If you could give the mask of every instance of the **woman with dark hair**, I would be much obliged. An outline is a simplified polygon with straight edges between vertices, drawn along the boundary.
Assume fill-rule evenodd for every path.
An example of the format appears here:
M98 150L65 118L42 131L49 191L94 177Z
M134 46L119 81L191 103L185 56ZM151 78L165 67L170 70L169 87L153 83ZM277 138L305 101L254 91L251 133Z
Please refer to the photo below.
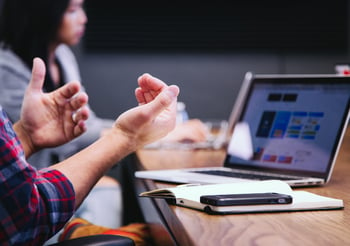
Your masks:
M31 67L33 58L37 56L41 56L47 66L48 59L51 54L55 50L57 45L53 45L58 37L57 32L61 25L62 18L70 2L69 0L53 1L47 0L27 1L16 0L12 1L5 1L4 4L0 24L0 38L3 42L5 48L9 48L29 67ZM50 69L46 69L48 71L45 83L45 89L49 90L53 90L52 79L50 75ZM16 15L12 14L16 11Z
M77 63L73 54L69 47L78 43L83 35L87 18L83 9L84 0L4 0L0 20L0 103L12 122L19 121L21 106L26 88L30 80L33 57L40 57L46 63L46 74L43 91L50 92L71 81L81 81L80 74ZM105 175L95 187L76 213L76 216L84 218L94 223L110 227L117 227L121 225L122 201L120 186L116 180ZM46 167L63 160L84 148L99 138L104 129L111 128L113 121L99 118L90 110L90 117L86 123L88 131L74 140L59 147L42 150L32 156L28 161L34 164L37 169ZM35 114L35 108L32 113Z
M69 47L78 43L83 35L87 19L84 11L82 8L83 0L4 0L0 22L0 40L1 44L0 55L0 102L8 113L11 120L15 121L19 119L21 102L24 93L24 89L29 81L33 57L40 57L45 63L47 72L44 85L44 90L49 92L63 85L69 81L76 80L81 81L80 74L77 63L74 56ZM93 114L88 123L88 132L74 142L62 147L39 153L36 160L44 166L51 164L72 154L88 145L99 137L104 126L111 127L112 121L98 118Z
M49 92L73 80L81 81L79 68L75 57L70 48L78 43L84 34L87 17L83 8L84 0L4 0L0 17L0 103L12 121L17 121L20 116L21 105L26 87L30 79L33 57L39 57L45 62L47 71L44 84L44 90ZM76 215L97 224L109 227L118 227L121 223L121 192L117 181L110 177L104 176L92 191L79 209ZM63 160L87 146L99 138L105 129L111 128L113 120L98 118L90 109L90 116L86 123L87 131L76 139L62 146L43 150L32 156L28 161L35 164L37 168L43 168ZM181 134L175 131L166 138L172 141L181 141L184 137L186 140L199 141L205 139L206 129L202 123L198 121L192 121L180 130Z
M70 81L75 80L81 81L79 68L75 58L69 47L77 44L84 34L87 17L83 8L84 0L4 0L3 7L0 17L0 102L12 121L19 120L20 108L25 88L29 80L33 57L39 57L45 62L47 73L43 90L51 91ZM81 149L99 137L103 129L110 128L113 121L99 118L92 111L88 124L88 132L74 141L64 146L39 153L31 158L37 163L43 163L38 167L43 167L63 159ZM176 129L163 140L174 142L185 140L197 142L205 139L206 129L202 123L197 120L191 120Z

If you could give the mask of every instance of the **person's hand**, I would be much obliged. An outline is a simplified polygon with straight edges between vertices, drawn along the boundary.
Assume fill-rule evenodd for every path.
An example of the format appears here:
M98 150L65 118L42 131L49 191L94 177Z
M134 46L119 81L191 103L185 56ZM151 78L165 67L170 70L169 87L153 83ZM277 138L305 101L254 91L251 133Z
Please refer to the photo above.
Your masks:
M194 119L187 122L179 125L173 130L163 138L159 141L172 142L198 142L205 141L208 133L207 127L199 120ZM162 81L148 74L144 74L143 76L139 77L138 81L140 87L136 89L135 94L138 101L140 105L142 105L152 101L167 85Z
M139 87L135 91L135 95L138 102L139 106L129 110L119 116L115 123L114 129L119 130L131 140L131 145L136 148L137 148L157 140L164 136L175 127L176 121L176 109L177 97L179 93L179 88L174 85L168 86L162 81L148 74L141 75L138 80Z
M86 93L80 92L80 82L71 82L60 88L50 93L44 93L42 90L45 74L45 65L41 59L35 58L33 62L32 77L24 96L22 107L20 120L16 123L14 127L20 138L24 147L27 156L40 148L57 146L67 142L82 134L86 129L85 121L88 117L89 111L86 105L88 101L88 97Z
M76 196L76 205L78 207L90 190L98 181L111 167L131 153L135 151L139 148L164 136L173 129L176 123L176 109L177 97L179 93L179 88L173 85L169 86L163 82L147 74L139 77L139 87L134 91L139 105L125 112L118 117L114 123L112 128L104 133L100 138L90 145L77 153L59 163L50 167L60 171L69 179L74 188ZM75 172L83 168L85 172Z

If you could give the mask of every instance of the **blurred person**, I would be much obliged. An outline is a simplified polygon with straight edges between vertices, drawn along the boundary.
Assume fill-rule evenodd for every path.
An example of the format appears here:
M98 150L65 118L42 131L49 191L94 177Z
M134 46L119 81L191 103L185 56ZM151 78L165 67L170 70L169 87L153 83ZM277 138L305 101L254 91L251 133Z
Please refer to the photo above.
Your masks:
M68 46L77 44L84 32L85 24L87 19L82 8L82 1L71 0L6 0L3 4L2 12L0 18L0 40L1 44L0 55L0 102L12 121L17 121L20 116L21 105L25 89L30 78L33 57L40 57L46 65L46 74L43 88L45 92L49 92L71 81L76 80L81 81L78 65L73 54ZM30 160L40 163L37 167L45 167L58 161L64 159L99 138L102 129L106 127L110 128L113 121L98 118L92 110L89 119L87 122L88 131L75 140L57 149L51 149L40 152Z
M78 44L84 34L86 24L88 20L83 8L84 0L4 0L1 13L0 28L0 103L12 121L17 121L20 117L20 111L25 89L30 78L33 57L41 57L46 65L46 75L43 90L49 92L73 80L81 81L80 73L76 59L69 47ZM118 227L121 223L122 206L120 188L116 179L104 175L75 215L84 218L94 223L110 227ZM31 157L28 161L38 168L46 167L63 160L87 146L99 138L106 128L110 130L113 120L99 118L90 108L90 116L86 123L87 131L79 137L63 146L42 150ZM205 138L204 126L199 123L194 127L187 123L176 128L167 138L171 141L181 141L184 134L177 134L183 129L187 132L193 130L190 139L194 141L199 141ZM189 138L188 133L185 140Z
M139 87L135 90L136 99L140 105L127 111L118 117L111 129L96 141L79 152L63 161L44 169L38 170L26 162L26 158L42 148L60 145L82 134L86 129L85 121L89 115L89 111L86 106L88 97L85 92L79 92L80 84L76 82L70 83L50 93L44 93L42 89L45 72L45 68L41 59L34 59L32 78L25 92L19 120L13 125L0 105L0 109L0 218L0 245L41 245L51 236L61 229L71 217L74 211L78 207L95 184L109 168L126 156L144 145L163 137L174 128L176 117L176 102L179 91L178 86L168 86L163 82L146 73L138 78ZM85 172L76 172L81 169Z
M0 24L0 38L1 42L0 57L0 103L13 122L19 120L21 107L24 93L31 75L32 58L38 56L46 63L46 72L43 90L49 92L73 80L81 81L78 66L73 54L67 46L76 44L83 34L86 21L86 17L82 8L82 1L56 0L31 0L27 1L17 0L3 2ZM96 186L76 214L77 217L82 217L98 224L113 227L119 226L121 222L122 207L120 187L117 180L104 176ZM111 127L113 121L105 119L98 118L94 112L90 110L90 117L86 123L87 131L76 139L62 146L41 150L27 160L37 168L47 167L72 155L90 144L99 138L102 130Z

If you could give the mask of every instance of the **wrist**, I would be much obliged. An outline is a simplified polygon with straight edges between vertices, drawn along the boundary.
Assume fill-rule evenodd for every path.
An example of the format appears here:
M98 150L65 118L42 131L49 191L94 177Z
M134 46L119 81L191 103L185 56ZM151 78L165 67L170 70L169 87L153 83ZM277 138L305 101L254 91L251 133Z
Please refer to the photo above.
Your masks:
M13 125L14 131L15 131L17 136L20 141L22 146L25 153L25 156L28 157L34 153L35 151L36 153L36 149L31 139L31 138L27 132L23 127L20 120Z
M129 154L130 153L134 152L137 148L137 144L136 138L133 134L129 134L121 129L117 127L113 127L109 133L104 136L108 139L107 141L114 144L111 145L116 146L118 146L117 149Z

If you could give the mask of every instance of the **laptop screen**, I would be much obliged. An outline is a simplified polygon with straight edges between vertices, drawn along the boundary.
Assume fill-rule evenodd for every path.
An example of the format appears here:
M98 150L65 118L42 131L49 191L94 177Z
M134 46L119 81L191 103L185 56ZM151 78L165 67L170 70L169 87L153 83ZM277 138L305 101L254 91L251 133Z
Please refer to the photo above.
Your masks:
M288 174L301 174L318 177L323 177L329 173L336 155L344 129L347 125L350 91L350 77L323 76L267 76L257 75L244 82L249 83L244 100L235 129L228 148L228 156L225 162L225 166L234 167L238 166L280 172L288 170Z

